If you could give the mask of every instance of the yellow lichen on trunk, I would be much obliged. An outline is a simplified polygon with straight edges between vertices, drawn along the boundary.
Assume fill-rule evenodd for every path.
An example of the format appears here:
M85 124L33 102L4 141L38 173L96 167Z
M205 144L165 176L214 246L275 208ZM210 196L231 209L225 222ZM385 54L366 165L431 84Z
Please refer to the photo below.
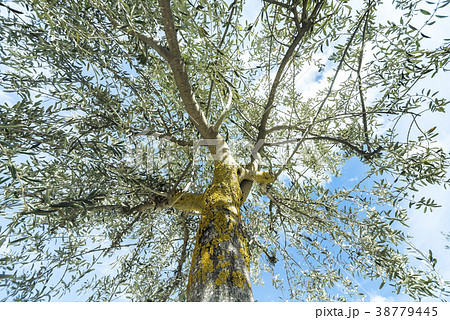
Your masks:
M249 257L247 243L243 233L241 222L240 209L242 198L242 193L239 185L238 166L216 161L213 182L204 193L202 198L201 219L197 234L196 242L192 258L188 287L188 300L193 301L252 301L249 274Z
M196 194L180 192L175 192L177 193L173 194L169 200L171 206L175 208L180 210L193 211L201 211L203 206L203 195L201 194Z

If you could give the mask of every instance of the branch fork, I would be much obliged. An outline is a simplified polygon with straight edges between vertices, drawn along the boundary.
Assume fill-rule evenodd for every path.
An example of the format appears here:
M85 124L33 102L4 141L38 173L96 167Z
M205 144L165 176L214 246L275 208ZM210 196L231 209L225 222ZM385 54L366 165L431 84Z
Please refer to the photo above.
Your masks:
M228 105L224 106L223 103L222 99L220 99L222 104L223 110L216 123L213 128L214 131L218 132L223 121L228 114L231 109L232 101L232 92L231 88L227 85L229 93L227 104Z

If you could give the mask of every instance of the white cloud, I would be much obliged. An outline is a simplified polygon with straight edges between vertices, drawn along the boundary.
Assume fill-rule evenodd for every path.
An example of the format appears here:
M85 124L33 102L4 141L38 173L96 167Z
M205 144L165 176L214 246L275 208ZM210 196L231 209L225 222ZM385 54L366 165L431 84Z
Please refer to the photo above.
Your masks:
M388 297L384 297L379 295L372 295L370 300L372 302L391 302L392 300L392 299Z
M319 91L324 89L329 86L328 78L333 76L334 72L332 66L328 64L325 70L319 74L317 66L310 64L306 64L303 68L302 72L296 78L296 90L302 93L303 98L309 99L315 97ZM314 59L324 61L322 60L328 59L323 55L313 55ZM339 81L336 82L339 83Z

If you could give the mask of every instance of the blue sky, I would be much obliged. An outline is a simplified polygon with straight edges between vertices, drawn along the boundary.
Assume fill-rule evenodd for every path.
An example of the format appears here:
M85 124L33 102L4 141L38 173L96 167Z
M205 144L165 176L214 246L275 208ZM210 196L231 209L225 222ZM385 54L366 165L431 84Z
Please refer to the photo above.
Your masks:
M450 191L437 187L429 187L419 191L424 196L433 196L441 206L430 213L419 211L409 210L410 217L408 233L414 237L414 242L420 250L426 252L431 248L438 261L437 268L445 280L450 280L450 256L450 252L444 248L448 244L441 232L450 233ZM423 116L422 121L432 126L438 126L436 131L440 133L437 144L450 152L450 114L428 114ZM370 282L358 279L362 288L367 292L369 301L409 301L409 297L402 295L397 296L391 293L388 286L379 291L379 282ZM332 72L331 67L319 77L315 70L306 70L298 80L297 86L302 88L310 94L324 86L327 72ZM449 24L448 19L444 19L423 31L427 34L432 35L431 39L426 40L426 44L431 47L440 44L444 38L450 38ZM281 301L288 299L272 287L270 278L266 275L264 279L265 287L253 285L255 299L261 301ZM351 182L363 175L363 168L351 159L342 169L342 176L328 182L329 186L340 185ZM440 75L424 84L440 91L445 98L450 99L449 80L448 75ZM380 15L379 20L400 20L398 13L387 4L378 11ZM244 13L251 21L259 11L260 0L250 0L246 5L249 9ZM278 262L277 267L281 277L283 276L282 263ZM8 99L5 93L0 91L0 102ZM60 300L65 301L71 301L75 300L74 296L70 295ZM357 7L362 2L354 0L349 2ZM440 13L450 15L450 6Z
M431 248L434 256L438 258L437 269L446 281L450 278L448 267L450 263L450 257L449 250L445 250L445 246L450 244L445 239L440 232L449 232L450 225L448 216L449 212L448 207L443 202L443 208L434 209L433 212L423 213L423 210L414 211L410 210L409 228L405 227L401 229L415 238L412 241L420 251L427 253ZM392 293L393 289L388 283L380 290L381 280L376 280L372 281L367 279L353 277L349 274L346 275L359 285L360 291L366 295L365 301L387 302L402 301L413 301L410 297L404 294L398 294ZM350 188L356 184L360 177L364 177L365 168L355 156L344 165L341 177L331 179L327 184L330 189L342 187ZM289 293L284 294L273 287L270 274L264 272L262 276L265 286L253 285L253 289L255 300L262 301L289 301ZM428 192L430 196L433 194L439 203L443 196L448 198L448 190L446 194L438 188L436 190ZM285 279L283 264L281 258L275 266L275 273L278 273L280 279ZM410 255L411 263L417 266L421 263L414 258L418 255ZM344 291L340 292L338 287L332 291L344 296L346 295ZM425 298L424 301L441 301L437 298ZM444 202L449 202L445 198Z

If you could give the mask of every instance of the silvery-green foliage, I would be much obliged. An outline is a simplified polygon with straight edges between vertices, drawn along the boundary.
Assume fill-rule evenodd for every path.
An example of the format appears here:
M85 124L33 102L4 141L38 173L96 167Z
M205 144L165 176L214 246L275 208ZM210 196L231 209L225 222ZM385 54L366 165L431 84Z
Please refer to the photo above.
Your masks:
M36 1L2 1L0 23L0 85L4 99L0 107L0 208L2 214L0 228L0 284L6 293L4 300L36 301L78 295L80 300L184 301L190 260L198 217L172 209L133 211L141 203L160 203L163 194L177 189L201 193L212 179L212 164L204 147L194 151L193 144L201 138L186 113L167 62L141 38L147 36L167 47L157 1L124 0ZM335 300L358 299L365 295L356 279L375 279L415 298L446 295L433 255L415 250L405 232L409 210L430 210L438 204L417 194L418 189L431 184L447 186L448 153L433 145L437 132L427 124L421 124L419 115L425 112L444 112L448 101L431 88L423 88L421 81L446 70L450 54L448 41L433 49L424 48L421 42L429 37L415 19L426 15L425 27L443 19L439 12L450 1L418 8L418 1L395 1L403 18L381 25L377 20L379 1L362 1L358 9L338 0L324 1L312 31L305 34L289 60L274 99L262 161L262 168L281 175L265 191L255 185L242 211L251 252L253 281L258 284L264 271L273 272L273 284L293 300ZM221 129L240 165L248 164L257 135L258 127L276 72L297 32L296 17L310 11L318 1L263 1L252 21L245 16L245 1L174 1L172 7L180 48L197 101L208 120L214 123L220 116L229 87L233 93L233 106ZM356 161L366 172L351 186L329 187L328 180L337 177L347 161ZM311 67L326 83L312 96L297 84ZM424 265L413 263L405 247L409 247ZM406 119L411 124L409 132L398 124ZM279 278L276 267L286 270Z

